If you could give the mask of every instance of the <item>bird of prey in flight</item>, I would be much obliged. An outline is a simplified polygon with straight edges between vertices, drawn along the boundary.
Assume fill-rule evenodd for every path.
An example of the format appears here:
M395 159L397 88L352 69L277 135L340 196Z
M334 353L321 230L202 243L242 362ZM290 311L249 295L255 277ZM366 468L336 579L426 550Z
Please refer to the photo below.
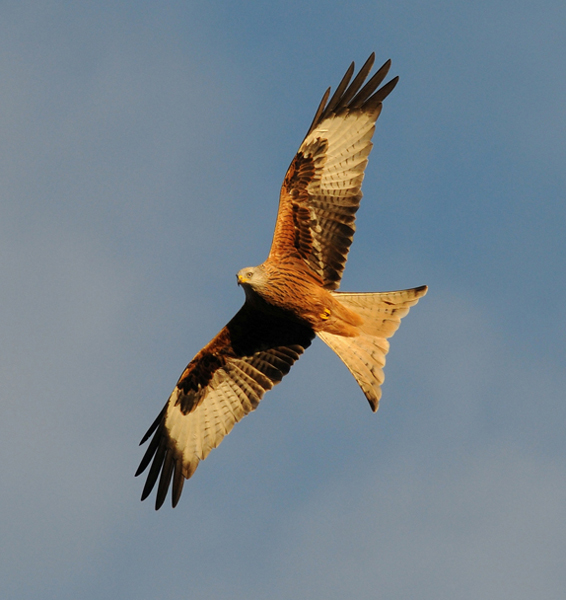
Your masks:
M393 292L365 293L337 292L355 231L355 217L362 197L361 186L372 145L371 141L383 101L395 87L398 76L379 88L390 67L389 60L365 83L372 69L375 57L373 53L351 82L355 67L353 62L329 101L330 88L325 92L309 129L284 178L273 239L268 257L261 265L240 270L236 279L245 291L245 303L232 319L191 361L181 375L165 406L142 440L141 445L153 436L135 476L150 468L142 495L144 501L157 483L156 509L161 508L170 487L173 508L178 503L185 480L193 475L197 467L242 418L257 407L265 392L280 382L316 335L335 351L357 380L373 411L377 410L384 378L383 369L389 346L387 339L399 328L400 321L427 291L427 286Z

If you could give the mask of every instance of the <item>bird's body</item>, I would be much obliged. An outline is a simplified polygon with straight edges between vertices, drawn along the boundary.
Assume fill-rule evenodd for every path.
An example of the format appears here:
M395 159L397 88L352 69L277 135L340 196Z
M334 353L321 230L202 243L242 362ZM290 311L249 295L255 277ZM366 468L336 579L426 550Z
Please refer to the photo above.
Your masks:
M153 436L136 474L140 474L151 464L142 496L143 501L157 484L156 509L162 505L172 483L172 506L178 502L185 480L191 477L199 464L241 418L256 408L264 393L280 382L316 335L335 351L355 377L374 411L378 408L389 337L398 329L401 319L427 290L426 286L393 292L373 293L337 292L355 230L355 215L361 200L361 184L372 145L371 141L384 99L396 85L397 77L379 88L390 66L389 60L365 83L374 62L373 54L350 84L354 69L352 64L331 99L327 89L307 134L288 170L282 186L274 235L268 259L259 266L242 269L237 276L247 300L230 322L196 355L183 372L167 403L142 440L142 444Z
M323 331L339 335L354 336L357 332L356 325L361 325L363 321L359 315L345 306L328 290L322 287L319 279L297 259L292 259L288 263L275 265L268 260L257 267L244 269L238 274L239 282L244 288L247 301L260 310L271 312L281 312L307 324L317 333ZM249 273L253 274L250 278Z

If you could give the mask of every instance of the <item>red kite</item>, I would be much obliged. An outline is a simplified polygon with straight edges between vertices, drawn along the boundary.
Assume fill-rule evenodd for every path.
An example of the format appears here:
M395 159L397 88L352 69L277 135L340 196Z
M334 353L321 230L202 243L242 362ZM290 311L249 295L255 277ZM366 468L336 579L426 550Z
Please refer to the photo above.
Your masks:
M398 76L379 88L391 65L389 60L363 85L373 66L373 53L352 82L353 62L329 102L330 87L325 93L306 136L288 170L282 186L273 240L268 259L259 266L242 269L236 276L245 293L245 304L219 334L196 355L184 371L164 408L143 438L142 445L154 434L135 476L140 474L151 464L141 500L145 500L159 480L155 508L161 508L172 481L172 506L177 506L185 480L193 475L197 467L242 418L257 407L264 393L280 382L316 335L336 352L356 379L374 411L378 409L388 340L400 326L400 321L427 291L426 286L406 290L380 293L357 293L337 292L355 230L355 215L362 199L361 185L372 144L371 140L383 101L397 84Z

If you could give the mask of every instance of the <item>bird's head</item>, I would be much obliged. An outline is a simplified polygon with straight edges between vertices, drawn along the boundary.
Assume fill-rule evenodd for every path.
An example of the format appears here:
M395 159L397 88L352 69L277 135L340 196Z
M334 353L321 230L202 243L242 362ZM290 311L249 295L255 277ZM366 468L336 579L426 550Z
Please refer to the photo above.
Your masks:
M265 271L262 265L254 267L247 267L240 270L237 274L237 279L238 285L242 285L246 291L248 289L256 290L264 285L266 280Z

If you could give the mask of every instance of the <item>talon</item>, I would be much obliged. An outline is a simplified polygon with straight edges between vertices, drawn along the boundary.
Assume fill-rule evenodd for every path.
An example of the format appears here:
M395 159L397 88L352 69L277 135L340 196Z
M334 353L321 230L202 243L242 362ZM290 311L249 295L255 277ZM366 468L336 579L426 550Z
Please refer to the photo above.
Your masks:
M326 320L330 317L331 313L332 312L328 309L324 309L323 313L320 315L321 319Z

